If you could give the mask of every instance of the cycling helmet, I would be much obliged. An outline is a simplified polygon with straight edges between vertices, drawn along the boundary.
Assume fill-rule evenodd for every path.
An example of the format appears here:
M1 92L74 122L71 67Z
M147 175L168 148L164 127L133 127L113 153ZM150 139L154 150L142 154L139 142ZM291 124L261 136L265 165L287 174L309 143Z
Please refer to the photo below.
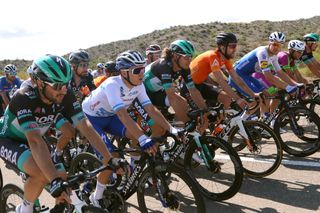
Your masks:
M33 73L33 69L31 64L27 69L27 73L30 75L34 74Z
M16 66L12 64L9 64L4 67L4 71L5 73L10 75L12 76L16 76L17 72L17 70Z
M113 61L109 61L107 62L106 62L104 66L105 66L106 70L106 71L113 72L117 72L116 67L116 63Z
M184 55L194 56L195 52L194 46L193 45L190 41L184 40L177 40L173 42L170 45L169 49L173 52L178 53Z
M153 44L149 46L146 48L146 55L153 54L153 53L157 53L161 52L161 47L160 46L156 44Z
M116 59L116 69L119 70L124 69L128 69L135 66L145 66L146 64L146 59L137 51L131 50L130 50L120 53Z
M291 40L290 42L289 40L288 47L289 51L291 49L297 51L304 51L305 47L305 43L301 41L297 40Z
M99 63L95 66L99 69L104 68L104 64L103 63Z
M79 64L81 62L88 62L90 61L89 54L84 50L80 50L82 49L78 50L77 50L73 52L69 55L69 61L70 63Z
M39 79L46 82L53 83L59 83L64 84L68 83L71 79L72 78L72 74L71 67L67 60L62 57L54 55L46 55L39 58L34 61L32 66L34 75Z
M304 35L303 40L306 41L319 41L320 39L318 34L314 33L311 33Z
M237 36L236 38L235 34L231 33L227 33L221 32L223 33L219 33L216 37L216 43L219 45L228 45L230 43L237 43Z
M269 39L270 42L277 42L282 44L285 43L285 37L284 33L280 32L274 32L270 34Z

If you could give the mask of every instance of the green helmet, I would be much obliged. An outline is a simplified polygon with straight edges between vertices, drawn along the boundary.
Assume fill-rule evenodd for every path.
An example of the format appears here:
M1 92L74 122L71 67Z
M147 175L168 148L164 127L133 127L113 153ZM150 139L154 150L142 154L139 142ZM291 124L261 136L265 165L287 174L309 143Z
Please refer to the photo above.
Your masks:
M194 46L193 45L190 41L184 40L177 40L173 42L172 42L169 47L171 51L177 53L185 55L194 56L195 52Z
M43 81L51 83L58 83L65 84L69 82L71 80L72 76L71 66L70 66L69 62L62 57L54 55L46 55L39 58L34 61L32 66L33 68L33 72L37 78Z
M303 38L304 41L319 41L319 35L316 33L308 33L310 34L306 34Z

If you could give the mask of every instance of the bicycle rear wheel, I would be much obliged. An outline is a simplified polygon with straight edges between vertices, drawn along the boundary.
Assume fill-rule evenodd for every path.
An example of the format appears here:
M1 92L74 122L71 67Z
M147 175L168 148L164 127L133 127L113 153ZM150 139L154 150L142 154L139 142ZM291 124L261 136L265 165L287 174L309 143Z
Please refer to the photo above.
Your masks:
M266 124L259 121L246 121L243 123L255 148L256 149L251 150L250 151L248 147L244 138L240 135L238 126L231 131L229 135L228 142L234 145L235 143L238 148L241 143L247 147L245 148L237 150L243 166L244 172L250 176L255 177L264 177L269 175L276 171L276 169L280 166L282 159L283 153L280 140L272 129Z
M23 203L23 194L24 194L23 190L19 187L13 184L8 184L4 186L1 192L1 204L0 206L4 213L9 213L11 212L14 213L16 212L16 208L19 204Z
M308 156L317 152L320 148L320 119L318 115L312 111L304 107L299 106L295 106L282 112L277 118L275 122L274 129L275 133L279 136L283 149L288 153L295 156L302 157ZM280 130L286 131L280 134Z
M202 193L204 195L208 198L215 201L220 201L228 199L234 196L239 190L242 184L243 176L243 169L240 158L234 149L226 142L222 139L211 136L205 136L200 139L202 146L206 145L207 146L209 153L213 159L208 163L209 167L203 162L199 163L195 166L193 155L195 154L199 156L202 161L200 150L194 140L190 142L187 148L184 160L184 165L188 173L190 173L199 185ZM204 152L206 156L206 159L208 159L208 154ZM203 151L203 147L201 148Z
M153 212L151 213L175 212L202 213L206 212L205 207L204 201L199 190L197 186L191 177L181 168L175 165L169 165L166 172L162 172L156 171L156 180L157 184L153 185L152 180L150 183L151 175L151 171L149 168L145 169L141 176L139 180L137 194L138 202L141 213ZM162 192L166 192L166 193L159 195L158 189Z

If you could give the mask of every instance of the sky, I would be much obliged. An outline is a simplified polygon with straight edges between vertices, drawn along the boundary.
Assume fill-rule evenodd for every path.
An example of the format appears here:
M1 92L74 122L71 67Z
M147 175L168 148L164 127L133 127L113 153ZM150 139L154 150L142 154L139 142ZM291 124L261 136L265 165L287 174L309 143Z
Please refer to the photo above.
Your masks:
M249 22L257 20L267 20L272 21L295 20L303 18L310 18L320 14L320 0L310 0L306 3L286 0L279 1L230 0L226 1L208 0L126 0L55 0L51 1L45 0L1 0L0 23L0 60L7 59L23 59L32 60L48 53L59 55L63 55L80 48L85 48L120 40L129 39L144 34L178 25L188 25L206 23L218 21L223 22Z

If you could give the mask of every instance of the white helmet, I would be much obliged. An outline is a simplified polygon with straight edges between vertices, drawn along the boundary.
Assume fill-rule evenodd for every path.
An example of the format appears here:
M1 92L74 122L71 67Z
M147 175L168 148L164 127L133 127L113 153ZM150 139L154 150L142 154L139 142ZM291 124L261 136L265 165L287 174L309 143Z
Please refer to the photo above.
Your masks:
M9 64L4 67L4 71L5 73L10 75L12 76L16 76L17 72L17 70L16 66L12 64Z
M99 63L96 65L98 69L104 68L104 64L103 63Z
M31 64L27 69L27 73L30 75L34 74L33 73L33 69Z
M146 59L137 51L129 50L125 52L119 54L116 60L116 68L117 70L124 69L128 69L134 66L145 66L146 64Z
M280 32L274 32L270 34L269 39L270 42L274 42L283 43L281 44L285 43L285 37L284 33Z
M304 51L305 47L305 43L299 40L290 40L288 44L288 48L289 50L292 49L296 51Z

